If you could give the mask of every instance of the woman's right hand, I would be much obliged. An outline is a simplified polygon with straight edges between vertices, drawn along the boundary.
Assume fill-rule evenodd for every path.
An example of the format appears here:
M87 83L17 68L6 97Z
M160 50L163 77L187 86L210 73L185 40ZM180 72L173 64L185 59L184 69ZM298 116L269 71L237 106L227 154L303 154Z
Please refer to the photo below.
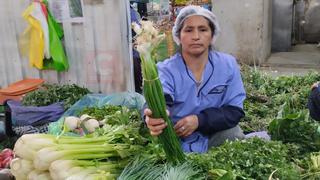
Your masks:
M152 136L156 136L160 135L163 131L164 127L165 129L167 125L163 119L161 118L155 119L157 118L151 118L152 112L151 110L147 108L147 109L144 110L144 115L146 116L146 120L145 121L150 131L150 133Z

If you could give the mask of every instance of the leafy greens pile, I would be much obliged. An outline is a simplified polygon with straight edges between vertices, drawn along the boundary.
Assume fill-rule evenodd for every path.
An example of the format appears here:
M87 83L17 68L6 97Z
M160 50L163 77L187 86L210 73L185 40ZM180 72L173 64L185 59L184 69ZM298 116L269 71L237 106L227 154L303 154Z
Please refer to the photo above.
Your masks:
M69 108L82 97L90 92L87 88L83 88L78 86L74 84L70 85L46 84L43 84L41 88L32 92L28 93L24 98L23 96L22 104L26 106L46 106L55 103L59 102L63 102L64 104L64 108L67 109Z
M304 153L320 151L320 124L317 122L309 118L308 110L303 110L292 112L291 108L285 103L281 108L276 119L273 120L269 125L269 133L273 140L279 140L285 143L294 143L299 145L301 153Z
M254 138L243 141L238 141L228 142L216 148L212 148L207 154L192 154L188 157L192 163L201 167L209 175L209 179L215 179L223 177L227 179L266 179L273 171L277 170L273 176L282 179L292 179L290 180L298 179L299 175L298 171L290 162L290 158L288 153L296 149L296 148L285 145L277 141L266 141L257 138Z
M277 117L278 112L281 105L287 103L293 111L298 111L306 108L308 98L310 91L310 86L315 82L320 80L320 74L315 72L311 72L306 75L302 76L292 75L294 76L286 76L272 77L272 76L262 72L257 69L246 66L242 66L242 76L247 95L247 98L244 103L244 108L246 116L240 123L241 128L246 132L259 131L263 130L267 130L268 125L271 121Z
M139 111L135 109L130 109L124 106L104 105L106 106L100 107L88 107L84 109L83 110L80 114L81 115L85 114L89 115L99 121L105 120L104 121L108 124L114 125L117 124L128 124L131 122L141 122L141 119Z

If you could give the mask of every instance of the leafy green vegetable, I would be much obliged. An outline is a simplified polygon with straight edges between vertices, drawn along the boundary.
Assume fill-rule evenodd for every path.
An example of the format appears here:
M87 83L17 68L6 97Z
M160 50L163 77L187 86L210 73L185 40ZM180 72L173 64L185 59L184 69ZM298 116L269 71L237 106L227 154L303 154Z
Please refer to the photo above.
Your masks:
M290 162L290 158L287 154L291 151L291 147L276 141L267 141L257 138L248 139L248 140L228 142L216 148L212 148L207 154L190 154L189 159L192 163L202 168L204 173L209 173L211 178L218 176L216 175L225 176L234 179L266 179L275 170L277 170L273 176L282 179L299 179L299 172ZM227 172L221 173L224 169Z
M313 180L320 179L320 156L319 152L316 153L311 153L309 157L308 155L308 158L305 158L304 161L307 161L303 163L308 165L309 166L305 167L306 171L302 173L301 179L309 179Z
M99 107L89 107L84 109L80 114L80 115L87 114L96 119L100 121L104 120L107 124L115 125L118 124L118 125L123 124L128 124L132 122L141 122L140 112L136 109L130 109L124 106L105 105L107 106Z
M247 66L242 66L242 76L247 95L247 98L244 103L244 109L246 114L245 118L241 120L240 125L245 132L259 131L263 130L267 130L268 125L277 115L280 106L286 102L291 106L292 110L297 110L306 109L307 102L310 91L310 86L315 82L320 80L320 74L316 72L311 72L306 75L302 76L288 76L272 77L271 75L264 73L260 71L256 68L252 68Z
M59 102L63 102L64 104L64 108L67 109L69 108L82 97L90 92L88 89L80 87L74 84L70 85L63 85L61 86L57 84L45 84L39 89L29 93L24 97L23 96L22 104L26 106L46 106L55 103Z
M280 140L285 143L294 143L300 146L301 150L301 153L309 152L318 151L320 150L320 128L319 123L313 120L309 119L309 115L307 110L302 110L293 112L291 107L286 103L282 105L277 118L272 121L269 126L269 133L273 140Z

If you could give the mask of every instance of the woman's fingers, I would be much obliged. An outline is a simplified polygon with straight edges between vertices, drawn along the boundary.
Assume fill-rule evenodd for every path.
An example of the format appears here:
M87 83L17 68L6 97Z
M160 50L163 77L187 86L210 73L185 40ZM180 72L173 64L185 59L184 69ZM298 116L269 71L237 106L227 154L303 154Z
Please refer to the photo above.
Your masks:
M152 114L152 111L148 108L147 107L144 111L144 115L149 116L153 115ZM169 110L166 110L167 115L170 116L170 114Z
M163 119L159 118L151 118L150 116L152 115L152 111L150 109L146 109L145 108L144 113L146 116L146 122L148 129L149 127L150 133L153 136L157 136L161 134L164 128L166 128L167 125Z
M149 127L150 133L151 135L156 136L162 133L163 129L166 128L167 124L165 123L163 119L159 119L147 118L146 121L148 129Z
M162 130L158 131L150 131L150 134L153 136L157 136L161 134L162 132Z
M148 108L147 107L144 111L144 115L149 116L153 115L152 114L152 111Z
M187 125L186 124L183 119L182 119L178 121L174 126L175 131L179 131L180 130L181 131L187 127L183 127Z
M147 123L148 128L152 131L159 131L164 129L167 125L166 123L162 123L154 125L148 124Z
M161 118L153 118L151 117L152 113L153 112L149 109L147 107L144 111L144 115L146 116L146 120L145 121L150 131L150 133L152 136L156 136L160 135L163 131L163 129L167 127L167 125L163 119ZM169 112L167 109L167 113L169 116Z
M175 131L176 132L178 136L182 137L188 132L188 128L186 124L183 123L183 121L178 121L174 127Z
M178 136L182 137L186 137L193 133L196 130L198 126L198 121L197 116L193 115L189 115L178 121L174 127L175 130Z

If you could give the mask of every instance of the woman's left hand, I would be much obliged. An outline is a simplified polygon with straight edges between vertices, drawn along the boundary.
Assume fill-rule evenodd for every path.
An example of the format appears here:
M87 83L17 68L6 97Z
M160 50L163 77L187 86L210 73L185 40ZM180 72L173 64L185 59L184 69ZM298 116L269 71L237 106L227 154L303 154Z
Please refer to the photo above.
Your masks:
M175 124L174 128L176 132L179 137L186 137L192 134L198 127L198 117L195 115L190 115L181 119Z

